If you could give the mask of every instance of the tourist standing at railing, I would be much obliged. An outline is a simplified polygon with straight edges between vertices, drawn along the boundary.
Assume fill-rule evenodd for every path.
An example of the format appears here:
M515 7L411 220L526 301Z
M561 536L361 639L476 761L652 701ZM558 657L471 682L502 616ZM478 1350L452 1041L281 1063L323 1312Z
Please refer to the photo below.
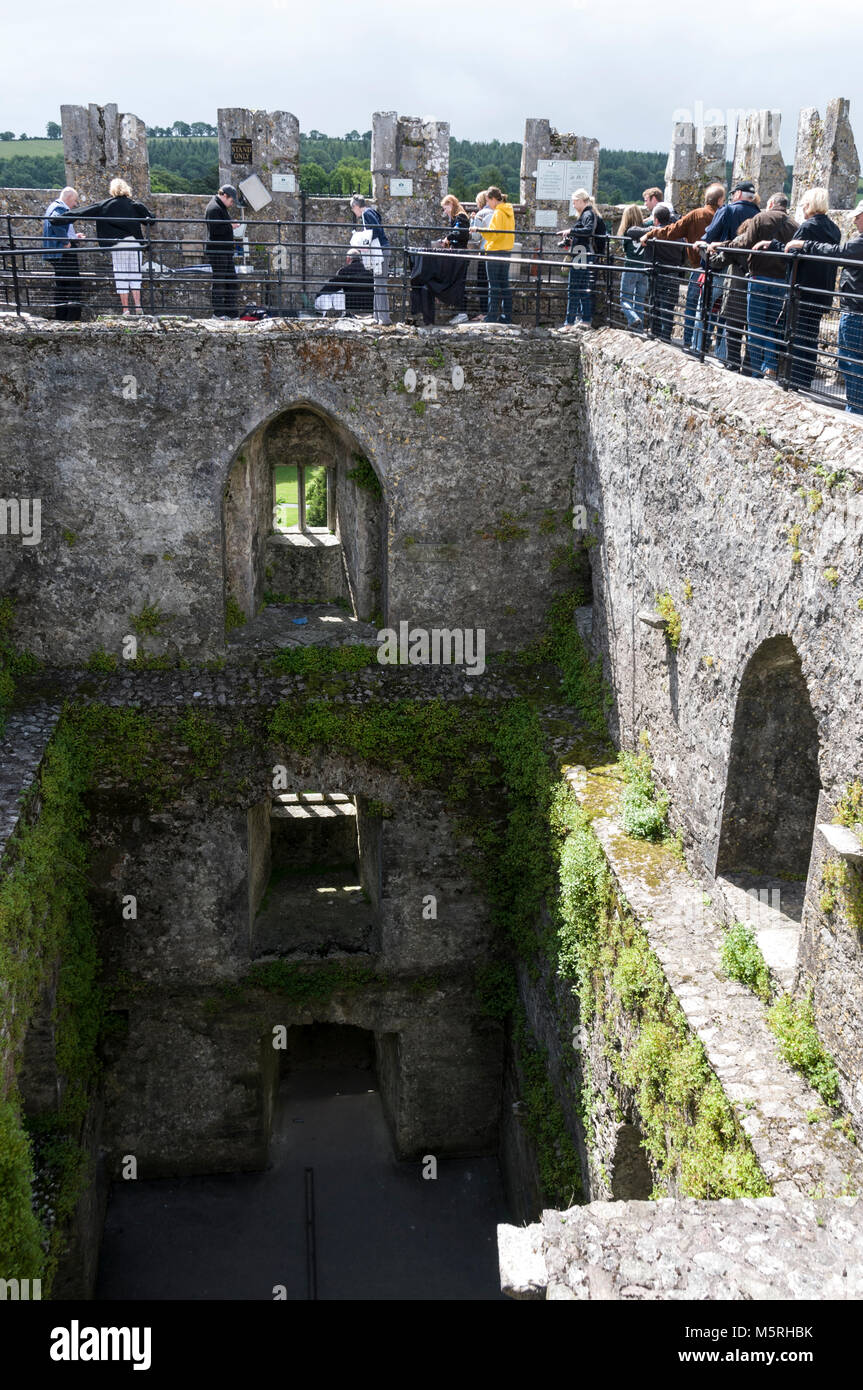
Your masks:
M471 238L471 246L481 253L485 252L485 241L482 232L487 226L493 214L487 200L486 190L480 190L476 196L476 210L470 218ZM488 312L488 280L486 262L481 259L476 262L477 271L476 275L479 313L473 321L481 321Z
M76 232L70 213L78 206L78 195L74 188L67 185L46 209L43 222L43 258L52 268L54 276L55 319L62 321L79 321L82 312L81 299L80 272L76 250L78 241L83 240L83 233Z
M644 226L642 205L632 204L625 207L616 234L622 240L625 268L620 277L619 297L621 308L629 328L638 329L643 328L644 310L647 286L647 275L644 269L644 254L641 242L648 229Z
M510 272L509 259L515 239L514 233L515 225L514 209L500 189L494 185L487 190L487 202L493 213L484 232L486 248L489 289L489 307L484 322L512 323L512 293L509 276Z
M823 242L799 240L790 241L785 248L789 251L804 251L806 255L840 257L858 262L854 265L842 267L839 286L841 311L838 332L838 364L846 382L846 411L863 415L863 200L856 207L853 218L856 231L842 247L838 248L830 241Z
M156 222L154 216L145 205L134 200L129 184L121 178L115 178L110 183L108 200L79 209L76 214L78 219L90 219L96 222L96 236L100 246L111 249L114 280L124 316L129 314L129 300L131 295L133 310L141 313L141 245L144 240L143 226Z
M645 190L642 195L647 214L647 225L653 225L654 219L654 211L658 205L665 203L664 192L658 187L654 186ZM676 215L671 204L666 204L671 208L672 222Z
M768 201L767 208L744 222L742 232L728 244L730 248L750 249L754 252L748 259L747 316L747 349L752 375L773 378L777 377L779 327L787 299L788 262L784 257L763 254L759 248L774 242L784 245L796 234L797 225L788 214L788 197L783 193L775 193Z
M447 249L455 251L467 251L470 235L470 220L461 202L451 193L444 197L441 205L445 226L441 245ZM456 312L449 324L457 324L467 322L468 316L465 310L465 290L467 271L469 262L465 262L463 276L459 277L460 296L455 306Z
M645 245L645 258L653 268L650 290L652 297L652 322L658 337L671 342L674 326L674 315L681 283L680 268L684 263L686 256L685 245L676 241L654 240L651 245ZM668 228L672 223L672 210L670 205L660 203L653 209L654 227L660 229Z
M213 316L219 318L237 318L237 279L234 258L235 251L234 228L230 213L238 197L236 187L224 183L204 210L208 236L205 245L205 255L211 267Z
M571 201L576 220L570 229L559 240L559 246L572 250L572 262L569 270L566 315L563 327L588 328L592 325L593 302L591 288L591 279L595 240L606 233L604 225L598 215L591 194L585 189L578 189L572 195Z
M725 201L725 189L721 183L716 182L707 187L704 197L704 206L693 210L663 226L655 225L644 232L648 240L664 240L690 243L692 248L687 253L692 272L688 282L684 318L683 339L685 348L691 348L702 284L704 267L696 247ZM644 257L649 258L647 250Z
M724 275L715 275L712 296L714 306L721 297L721 306L717 317L722 325L724 344L717 338L717 356L724 355L726 366L731 370L740 371L743 334L746 321L746 276L739 273L743 257L739 260L736 269L732 268ZM731 189L731 200L719 209L697 245L699 249L714 254L720 245L731 241L738 233L742 223L760 211L754 184L747 180L741 180ZM705 330L709 339L710 323L705 318Z
M374 318L379 324L387 325L391 324L388 290L388 279L389 263L391 254L389 241L377 211L367 205L364 195L356 194L351 199L351 211L360 221L364 229L371 232L371 247L375 253L372 264L374 281Z
M818 341L822 317L831 306L836 280L837 266L804 259L797 263L795 280L796 312L793 302L789 308L794 323L791 374L792 385L805 389L811 387L817 367ZM803 220L793 239L793 249L808 254L809 245L832 246L837 257L842 232L828 215L828 194L825 188L814 188L804 192L801 201ZM770 243L768 249L775 251L786 249L779 240ZM787 249L792 250L792 242L787 242Z

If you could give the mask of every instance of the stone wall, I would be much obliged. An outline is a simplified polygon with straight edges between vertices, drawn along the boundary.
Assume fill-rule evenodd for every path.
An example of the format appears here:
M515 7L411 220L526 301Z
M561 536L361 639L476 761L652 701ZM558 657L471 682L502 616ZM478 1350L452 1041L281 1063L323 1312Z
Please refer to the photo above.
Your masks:
M216 327L84 326L20 324L3 330L0 352L7 418L0 469L3 496L42 497L42 543L38 546L4 545L0 551L0 588L17 599L17 621L29 647L55 662L83 662L99 645L114 652L144 604L156 605L166 618L159 645L194 660L223 650L225 611L223 496L233 465L259 426L290 407L310 408L326 418L355 451L369 459L383 487L388 533L382 592L389 627L403 620L429 627L484 628L489 650L521 645L535 635L551 599L566 583L564 570L550 566L570 534L567 522L572 461L573 354L550 337L491 339L479 330L456 338L321 324L271 331L272 323L220 333ZM417 374L417 390L404 387L408 368ZM452 385L456 365L464 372L464 386Z
M290 893L282 896L281 947L272 940L268 957L306 965L349 962L367 967L370 983L311 1001L243 980L252 962L255 913L265 891L268 860L261 809L270 799L216 805L190 785L177 801L150 815L125 792L95 789L91 799L95 902L103 935L106 978L125 1028L112 1044L105 1077L106 1139L110 1175L117 1178L123 1154L137 1156L140 1176L260 1168L266 1163L272 1095L280 1060L272 1047L273 1028L328 1022L365 1028L377 1038L396 1145L401 1155L472 1153L495 1148L502 1062L502 1030L480 1015L473 989L473 968L488 955L492 932L486 907L476 891L465 885L460 840L435 794L409 789L398 778L342 757L288 758L288 785L357 796L370 914L377 918L371 949L313 947L303 938L303 923L292 915ZM257 751L233 755L230 780L245 776L253 798L265 790L261 767L276 759ZM423 896L433 890L437 899L437 919L422 917ZM137 917L122 919L122 898L135 893ZM369 805L387 807L386 819L368 812Z
M674 814L697 863L711 882L717 866L738 696L750 662L763 645L784 637L796 652L814 718L812 735L821 788L814 820L829 822L842 791L863 773L863 730L859 677L863 655L863 423L771 390L767 383L731 381L719 366L682 364L676 352L603 329L584 343L583 367L585 388L583 448L591 466L585 501L600 541L592 554L596 643L615 694L614 727L622 746L633 749L642 730L648 731L657 774L670 793ZM860 1037L863 1030L863 947L846 914L824 915L821 872L828 847L816 833L805 885L797 991L812 987L819 1027L840 1068L844 1100L858 1125L863 1119ZM782 796L788 752L775 721L760 744L744 738L764 835L772 822L785 828L789 807ZM675 652L660 628L640 620L667 591L682 619L682 636Z

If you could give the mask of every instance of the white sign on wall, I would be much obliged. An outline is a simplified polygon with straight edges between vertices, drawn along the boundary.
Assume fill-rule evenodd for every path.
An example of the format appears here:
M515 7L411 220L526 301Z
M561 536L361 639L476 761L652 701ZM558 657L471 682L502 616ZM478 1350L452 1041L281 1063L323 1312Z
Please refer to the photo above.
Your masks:
M558 224L558 214L556 210L552 209L536 209L534 221L536 228L547 228L556 229Z
M273 174L272 179L272 192L295 193L297 190L296 176L290 173Z
M409 178L395 178L390 180L390 195L393 197L409 197L413 195L413 180Z
M239 183L239 188L247 202L254 211L259 211L273 201L271 195L257 175L254 174Z
M594 177L594 161L541 160L537 161L536 181L536 201L569 202L573 192L580 188L585 188L592 193Z

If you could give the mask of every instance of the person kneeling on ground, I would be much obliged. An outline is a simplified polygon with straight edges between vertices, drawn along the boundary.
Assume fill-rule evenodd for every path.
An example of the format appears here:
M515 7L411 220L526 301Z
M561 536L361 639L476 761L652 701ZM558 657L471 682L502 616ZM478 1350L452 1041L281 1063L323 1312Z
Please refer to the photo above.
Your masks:
M365 267L362 261L361 252L355 248L350 248L347 253L346 261L332 279L319 289L316 301L319 296L344 294L344 316L367 315L373 313L374 291L374 279L372 270Z

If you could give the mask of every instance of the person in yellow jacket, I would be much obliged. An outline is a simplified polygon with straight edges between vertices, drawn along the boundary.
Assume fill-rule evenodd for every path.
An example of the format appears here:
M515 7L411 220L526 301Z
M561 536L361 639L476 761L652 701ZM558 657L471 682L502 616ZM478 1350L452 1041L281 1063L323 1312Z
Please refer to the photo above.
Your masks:
M515 217L513 208L499 188L492 185L487 191L487 205L492 208L492 218L482 232L485 245L489 291L488 311L484 322L512 323L512 293L509 282L509 258L514 242Z

